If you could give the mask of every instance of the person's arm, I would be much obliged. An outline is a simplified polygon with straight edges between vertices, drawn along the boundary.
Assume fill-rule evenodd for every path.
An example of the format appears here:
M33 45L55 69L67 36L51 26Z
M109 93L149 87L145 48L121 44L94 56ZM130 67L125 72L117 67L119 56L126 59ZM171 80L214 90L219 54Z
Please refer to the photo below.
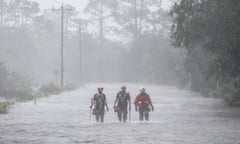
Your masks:
M117 93L114 103L114 107L115 107L118 101L118 95Z
M90 108L92 108L96 103L95 99L96 101L95 96L96 96L95 94L93 98L91 98L91 103Z
M128 101L129 105L129 111L131 111L131 98L129 93L128 92L128 97L129 97Z
M152 111L154 111L154 109L150 96L148 95L147 99L148 97L148 101L152 108Z
M105 102L106 110L108 111L109 110L106 98L106 96L104 94L105 98Z
M151 96L147 95L147 99L148 103L152 106L152 102L150 97Z
M135 105L135 111L138 111L138 106L139 96L136 96L134 103Z
M115 98L114 105L113 107L115 107L117 102L117 98Z

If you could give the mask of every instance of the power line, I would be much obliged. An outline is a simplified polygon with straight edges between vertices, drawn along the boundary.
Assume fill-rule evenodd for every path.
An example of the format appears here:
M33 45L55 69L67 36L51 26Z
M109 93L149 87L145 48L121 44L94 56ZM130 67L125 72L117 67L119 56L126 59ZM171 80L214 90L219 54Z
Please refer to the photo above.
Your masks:
M52 8L54 9L51 10L56 11L61 11L61 49L60 54L61 52L60 56L61 54L61 60L60 58L61 64L60 70L61 74L61 80L60 84L62 88L63 87L64 81L64 12L68 11L72 11L72 9L66 8L64 8L64 5L63 2L61 8L57 9Z

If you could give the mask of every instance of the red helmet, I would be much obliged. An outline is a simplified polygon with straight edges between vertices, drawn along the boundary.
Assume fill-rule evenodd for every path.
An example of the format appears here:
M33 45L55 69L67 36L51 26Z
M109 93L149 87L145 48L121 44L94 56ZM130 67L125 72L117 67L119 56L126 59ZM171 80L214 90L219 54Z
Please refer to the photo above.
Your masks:
M105 89L101 86L100 86L96 89L101 90Z
M126 89L126 86L124 85L120 88L122 89Z

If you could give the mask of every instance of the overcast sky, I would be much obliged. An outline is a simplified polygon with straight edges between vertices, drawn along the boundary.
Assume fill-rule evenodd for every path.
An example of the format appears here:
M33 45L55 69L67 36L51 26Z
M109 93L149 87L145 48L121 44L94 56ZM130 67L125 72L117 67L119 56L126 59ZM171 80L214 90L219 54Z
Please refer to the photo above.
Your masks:
M70 4L74 6L74 8L75 6L77 10L82 11L85 7L88 1L89 0L33 0L36 1L40 4L40 8L43 9L44 9L52 8L52 6L57 7L59 7L63 1L66 4ZM170 0L162 0L163 6L164 9L168 9L169 8L171 4Z

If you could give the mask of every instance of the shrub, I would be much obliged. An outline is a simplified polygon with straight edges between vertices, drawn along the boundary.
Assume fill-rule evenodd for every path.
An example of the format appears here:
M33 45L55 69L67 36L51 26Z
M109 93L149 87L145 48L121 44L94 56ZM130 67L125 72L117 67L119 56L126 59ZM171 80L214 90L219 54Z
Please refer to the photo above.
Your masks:
M58 94L62 91L61 90L58 86L51 82L46 84L45 84L41 86L39 90L41 94L42 92L44 96L53 95L54 94Z
M4 114L8 112L9 108L13 103L14 105L14 103L7 101L3 102L0 102L0 114Z
M4 96L7 99L15 99L18 101L26 100L28 99L32 99L32 86L30 81L26 78L17 73L8 71L4 66L2 62L0 65L0 96Z
M221 87L217 90L212 92L211 95L211 96L223 98L225 101L227 103L232 106L240 106L240 92L239 83L240 85L239 79L233 79L235 80L231 80L228 84L227 82L225 85Z
M74 83L70 83L72 84L67 84L62 87L64 88L61 88L61 91L71 91L75 90L79 88L79 85Z

